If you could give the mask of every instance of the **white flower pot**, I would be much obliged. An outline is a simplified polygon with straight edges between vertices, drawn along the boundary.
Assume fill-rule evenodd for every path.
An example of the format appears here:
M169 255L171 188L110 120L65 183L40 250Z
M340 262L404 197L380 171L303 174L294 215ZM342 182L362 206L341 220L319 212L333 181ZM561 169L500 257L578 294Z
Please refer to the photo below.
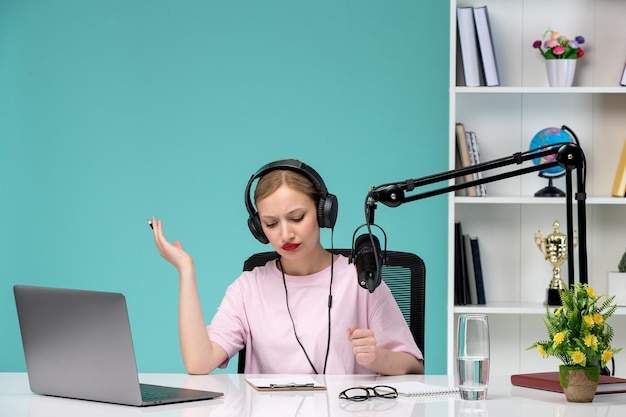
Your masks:
M572 86L575 73L577 59L546 59L545 61L549 85L552 87L570 87Z
M609 296L615 295L614 303L620 306L626 306L626 273L616 272L607 272L607 292Z

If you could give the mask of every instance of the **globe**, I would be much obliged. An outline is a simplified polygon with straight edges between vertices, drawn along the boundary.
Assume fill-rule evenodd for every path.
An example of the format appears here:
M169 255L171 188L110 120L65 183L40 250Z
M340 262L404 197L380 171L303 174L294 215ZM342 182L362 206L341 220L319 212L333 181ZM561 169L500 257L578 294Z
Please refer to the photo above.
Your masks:
M564 143L572 142L571 136L563 129L555 127L549 127L541 130L535 134L530 143L529 149L532 150L543 147ZM547 177L556 177L564 171L564 168L559 165L558 165L540 170L540 176ZM556 155L549 155L544 157L533 159L533 163L536 165L552 162L556 159Z
M542 150L550 149L551 145L555 146L559 144L568 143L572 142L572 139L568 132L561 128L549 127L541 130L535 134L530 143L530 150L532 151L541 148L545 148ZM555 165L540 170L538 175L542 178L547 178L550 184L535 193L535 197L564 197L566 193L553 185L553 179L561 177L565 175L565 169L559 165ZM533 163L536 165L553 162L557 156L553 154L533 159Z

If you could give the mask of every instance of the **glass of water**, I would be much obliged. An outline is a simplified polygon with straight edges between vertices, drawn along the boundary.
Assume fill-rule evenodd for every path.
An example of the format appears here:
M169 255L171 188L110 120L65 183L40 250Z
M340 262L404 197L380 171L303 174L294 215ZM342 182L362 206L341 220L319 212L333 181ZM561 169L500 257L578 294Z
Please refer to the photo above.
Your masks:
M490 358L490 348L489 329L487 316L483 314L462 314L458 319L456 353L457 375L461 398L465 400L483 400L487 398L487 392L489 376Z

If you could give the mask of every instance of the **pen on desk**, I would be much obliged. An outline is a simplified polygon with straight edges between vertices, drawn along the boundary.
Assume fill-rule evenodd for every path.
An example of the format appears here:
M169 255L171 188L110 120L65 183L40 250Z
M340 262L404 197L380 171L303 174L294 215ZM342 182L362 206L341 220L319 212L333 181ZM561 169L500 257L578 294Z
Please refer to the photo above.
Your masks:
M270 388L275 389L287 389L306 388L312 388L314 387L314 383L306 383L302 384L292 383L288 383L284 384L269 384Z

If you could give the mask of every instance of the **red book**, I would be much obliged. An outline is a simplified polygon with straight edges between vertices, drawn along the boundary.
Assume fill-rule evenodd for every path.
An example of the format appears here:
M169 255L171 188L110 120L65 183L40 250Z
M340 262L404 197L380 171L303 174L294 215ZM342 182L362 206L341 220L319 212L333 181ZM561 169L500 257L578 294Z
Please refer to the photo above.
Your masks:
M559 372L546 372L542 373L515 374L511 376L511 384L518 386L557 392L563 392L559 378ZM600 375L596 394L622 393L626 392L626 379L612 376Z

